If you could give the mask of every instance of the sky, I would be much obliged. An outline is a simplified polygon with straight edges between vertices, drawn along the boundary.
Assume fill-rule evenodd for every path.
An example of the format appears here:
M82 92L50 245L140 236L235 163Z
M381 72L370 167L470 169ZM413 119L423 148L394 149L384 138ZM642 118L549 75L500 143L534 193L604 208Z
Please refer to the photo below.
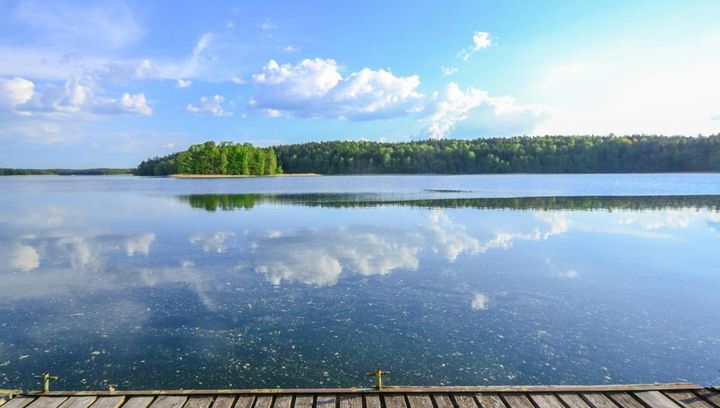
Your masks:
M246 142L262 146L329 140L406 141L433 138L469 138L526 135L621 134L707 135L720 133L720 3L716 1L502 1L261 1L107 1L88 2L0 0L0 167L48 168L133 167L147 157L168 154L208 140Z

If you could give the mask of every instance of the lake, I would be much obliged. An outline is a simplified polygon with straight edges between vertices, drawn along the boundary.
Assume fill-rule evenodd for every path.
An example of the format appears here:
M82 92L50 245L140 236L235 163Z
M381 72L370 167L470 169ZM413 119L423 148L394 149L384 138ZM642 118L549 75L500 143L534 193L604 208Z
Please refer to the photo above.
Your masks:
M98 389L117 383L120 389L177 388L324 387L371 385L365 374L378 367L392 372L388 384L421 385L568 384L690 381L706 385L720 382L720 174L645 174L637 175L357 176L191 180L130 177L0 177L0 388L37 389L38 381L32 377L47 370L62 377L53 388Z

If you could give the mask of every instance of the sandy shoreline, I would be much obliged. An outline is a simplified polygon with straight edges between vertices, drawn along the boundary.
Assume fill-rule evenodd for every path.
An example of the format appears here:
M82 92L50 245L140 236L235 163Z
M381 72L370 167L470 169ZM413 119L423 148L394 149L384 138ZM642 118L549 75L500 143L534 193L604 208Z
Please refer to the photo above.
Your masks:
M273 177L299 177L316 176L320 176L320 174L314 173L293 173L291 174L285 174L265 175L261 176L253 175L231 175L209 174L174 174L167 176L174 178L190 179L223 178L250 178Z

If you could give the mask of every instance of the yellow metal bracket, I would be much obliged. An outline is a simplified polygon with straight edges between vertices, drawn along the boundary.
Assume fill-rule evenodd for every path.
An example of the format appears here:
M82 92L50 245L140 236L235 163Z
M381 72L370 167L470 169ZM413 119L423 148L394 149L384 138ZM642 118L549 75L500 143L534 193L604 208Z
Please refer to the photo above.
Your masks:
M369 376L374 376L375 382L375 390L379 391L382 390L383 386L382 376L385 375L387 376L391 374L390 372L386 371L382 371L382 370L378 368L373 372L366 374Z
M50 391L50 380L55 381L59 380L59 377L55 375L52 375L48 372L44 372L41 376L37 376L35 377L42 380L43 388L43 392L46 393Z

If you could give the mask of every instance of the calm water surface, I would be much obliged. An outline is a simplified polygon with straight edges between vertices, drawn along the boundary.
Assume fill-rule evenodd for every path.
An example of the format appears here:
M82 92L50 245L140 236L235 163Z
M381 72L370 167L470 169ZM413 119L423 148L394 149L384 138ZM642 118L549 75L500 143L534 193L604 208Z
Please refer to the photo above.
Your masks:
M37 388L33 375L49 370L61 376L58 388L97 388L114 383L125 389L181 388L355 386L370 384L364 374L379 366L393 372L390 383L436 385L656 382L686 380L704 384L720 382L720 174L667 175L370 176L202 180L119 177L2 177L0 181L0 388Z

